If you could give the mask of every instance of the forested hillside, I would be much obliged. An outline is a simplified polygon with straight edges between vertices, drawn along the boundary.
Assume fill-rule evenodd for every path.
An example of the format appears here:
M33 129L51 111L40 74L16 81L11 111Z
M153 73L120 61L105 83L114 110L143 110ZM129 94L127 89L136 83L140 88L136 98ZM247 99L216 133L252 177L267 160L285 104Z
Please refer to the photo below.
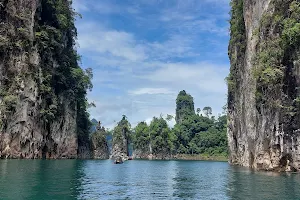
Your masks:
M171 115L162 116L153 118L150 124L143 122L138 123L136 127L131 129L124 117L118 124L119 124L112 133L113 135L114 141L119 141L120 145L118 146L124 146L124 136L121 134L123 129L120 128L124 126L126 134L127 143L133 143L134 155L137 158L169 159L174 157L175 155L182 154L214 156L227 156L227 138L226 134L227 128L227 119L226 115L221 115L216 119L212 114L212 108L207 106L203 108L203 114L200 113L201 109L197 108L195 113L193 98L190 94L187 94L184 90L179 92L176 102L176 120L177 122L174 127L168 126L168 122L175 118Z

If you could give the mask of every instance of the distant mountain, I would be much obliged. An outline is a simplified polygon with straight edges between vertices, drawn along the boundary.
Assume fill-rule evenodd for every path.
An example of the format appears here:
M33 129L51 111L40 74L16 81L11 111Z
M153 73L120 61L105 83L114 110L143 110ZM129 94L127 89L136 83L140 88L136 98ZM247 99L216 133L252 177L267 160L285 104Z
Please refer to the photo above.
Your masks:
M91 121L92 125L90 129L90 134L94 133L96 130L97 125L98 121L97 120L93 118Z

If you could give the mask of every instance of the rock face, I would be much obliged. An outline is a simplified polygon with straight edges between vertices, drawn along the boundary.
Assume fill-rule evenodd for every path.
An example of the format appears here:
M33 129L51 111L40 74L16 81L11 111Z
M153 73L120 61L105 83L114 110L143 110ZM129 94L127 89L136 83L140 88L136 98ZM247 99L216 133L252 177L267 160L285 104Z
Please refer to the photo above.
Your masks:
M59 0L52 4L44 0L0 0L0 157L5 158L77 158L79 137L77 135L79 128L78 122L79 118L85 111L85 107L80 105L76 98L77 93L71 90L75 83L67 86L63 81L70 81L71 77L62 76L64 70L70 75L71 68L80 71L77 62L73 48L74 42L73 35L74 27L73 20L70 8L70 3L66 0ZM68 22L69 27L61 24L60 17L72 21ZM83 92L78 98L84 96Z
M115 159L119 157L120 157L124 160L128 160L128 158L127 137L123 135L121 139L115 139L114 137L113 142L113 143L111 159Z
M132 158L133 157L135 159L148 159L148 157L150 153L145 151L139 150L140 149L136 150L136 148L133 152Z
M229 88L228 97L228 140L230 153L229 162L232 164L240 165L257 169L283 171L300 170L300 123L299 110L300 62L300 53L299 49L300 39L300 30L299 26L300 14L300 6L299 1L287 0L232 0L231 22L231 38L229 48L229 55L231 63L230 74L228 78L228 84Z
M149 148L145 149L134 149L132 157L135 159L141 159L158 160L169 160L175 157L176 156L170 153L171 152L159 153L153 153L151 146L151 144L149 144Z
M141 159L158 160L169 160L175 157L176 156L169 153L165 153L155 154L148 152L144 152L140 150L134 150L132 157L135 159Z
M96 132L92 134L91 140L92 150L93 156L91 156L95 159L108 159L109 157L109 152L108 145L106 140L106 136L104 127L99 127L99 125L96 129Z
M115 128L114 131L113 135L112 148L112 152L111 159L115 159L120 157L124 160L128 160L128 154L129 156L128 147L128 140L130 133L129 134L130 128L130 124L127 120L125 116L124 115L122 119Z
M148 149L134 149L132 157L135 159L149 159L153 157L153 155L151 150L150 148Z
M152 160L169 160L175 158L176 155L173 155L169 153L164 153L166 154L149 154L147 158L147 159Z

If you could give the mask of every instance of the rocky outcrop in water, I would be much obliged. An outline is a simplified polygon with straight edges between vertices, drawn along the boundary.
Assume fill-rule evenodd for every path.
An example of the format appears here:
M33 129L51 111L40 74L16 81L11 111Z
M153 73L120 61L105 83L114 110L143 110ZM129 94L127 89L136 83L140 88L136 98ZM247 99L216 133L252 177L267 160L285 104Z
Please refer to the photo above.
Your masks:
M74 49L76 30L74 26L74 13L71 8L70 0L0 0L0 157L5 158L77 158L78 154L85 154L89 151L88 134L89 123L85 100L86 90L91 87L91 71L84 72L77 64L78 55Z
M232 0L231 23L231 38L229 48L229 53L231 65L230 74L228 78L228 113L229 117L228 124L228 139L230 152L229 163L245 166L257 169L283 171L300 170L300 105L299 100L300 72L300 2L295 0Z
M115 159L120 157L124 160L128 160L128 154L129 156L128 147L128 143L130 132L130 124L127 120L125 115L115 128L113 134L112 148L112 152L111 159Z

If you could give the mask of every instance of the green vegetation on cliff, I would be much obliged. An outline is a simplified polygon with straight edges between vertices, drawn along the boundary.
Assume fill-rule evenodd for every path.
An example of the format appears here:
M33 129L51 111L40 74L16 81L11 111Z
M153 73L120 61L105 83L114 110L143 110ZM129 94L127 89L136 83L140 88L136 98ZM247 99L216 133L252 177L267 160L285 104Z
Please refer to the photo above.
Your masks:
M66 97L71 103L72 107L76 108L77 114L77 127L78 141L79 145L88 143L89 141L88 133L91 125L89 119L89 115L87 111L86 91L92 89L91 77L92 79L92 73L91 68L83 71L78 64L79 56L74 48L75 44L75 40L77 36L77 32L74 23L74 19L76 14L72 9L70 1L60 0L42 0L41 5L41 12L36 17L38 21L38 25L36 27L36 40L41 57L42 75L42 81L40 87L40 93L43 100L41 112L41 116L44 120L46 124L51 122L61 112L58 98L62 96Z
M124 138L125 136L125 138L129 138L130 137L131 125L127 119L128 118L124 115L121 120L121 122L120 120L115 128L114 127L113 134L113 140L114 142L118 142Z
M107 148L106 136L106 132L104 128L105 127L97 128L97 129L91 136L91 141L93 141L93 144L91 145L95 146L92 148L99 148L104 149L102 148Z
M279 109L283 112L282 119L286 125L285 127L290 130L295 130L299 128L297 120L300 116L299 101L299 91L297 87L297 79L294 71L300 61L299 53L300 37L300 1L289 0L287 1L272 1L271 4L275 12L267 13L262 17L258 30L261 34L255 37L259 40L258 51L254 61L254 69L253 71L257 86L256 87L256 96L257 110L261 113L263 109Z
M70 121L64 119L59 126L63 127L64 123L68 123L68 130L77 130L77 137L79 146L83 145L87 146L89 142L89 137L88 135L90 126L89 115L87 111L88 102L86 98L87 90L92 89L92 69L82 70L79 65L79 56L75 49L75 41L77 36L77 32L74 22L76 15L71 6L72 1L62 0L41 0L36 2L3 1L0 4L0 62L5 66L1 71L0 83L1 87L0 92L0 132L9 133L10 131L7 125L14 120L17 116L16 110L27 109L29 114L25 117L34 119L36 124L31 124L29 128L36 129L43 126L41 131L43 135L43 142L53 146L52 152L56 153L55 145L52 138L53 124L70 113L76 118L76 122ZM29 102L33 99L37 99L36 102ZM31 130L33 136L33 132L38 130ZM25 102L29 101L28 106ZM48 149L45 143L45 149Z
M230 65L231 63L230 74L228 78L228 133L230 154L229 159L230 163L247 166L259 169L290 171L298 168L298 159L297 148L294 143L299 140L300 102L299 80L300 48L300 0L287 0L253 1L231 0L231 15L230 26L231 37L229 47ZM240 47L246 47L241 50Z
M252 37L258 40L255 57L252 61L253 65L253 76L255 81L256 89L255 93L256 97L256 108L259 113L267 109L281 109L285 114L285 121L294 120L295 116L299 116L300 112L299 105L299 93L298 89L294 87L296 85L296 78L293 74L294 66L300 60L299 55L300 33L300 2L296 0L278 1L274 0L270 2L270 11L265 13L261 18L259 26L252 31ZM246 45L246 34L243 10L244 0L231 0L231 10L230 31L231 37L229 45L229 55L231 64L230 73L227 78L228 88L228 108L233 108L233 104L235 96L241 77L239 70L239 66L243 65Z
M177 97L176 102L176 118L175 116L176 123L178 123L180 122L187 117L187 116L195 113L193 98L191 95L187 94L185 90L181 91L180 91Z
M91 140L91 149L92 157L98 159L108 159L109 157L109 149L107 141L107 134L105 128L102 126L101 128L101 124L99 121L97 125L95 124L93 125L96 125L96 129L91 135L90 142Z
M127 118L124 114L122 118L118 123L116 127L115 127L113 131L112 146L112 155L113 157L117 157L121 154L128 156L129 152L128 151L129 145L131 138L131 125L127 119Z
M231 10L230 15L231 13L230 26L230 31L229 52L229 56L231 65L230 69L230 73L228 77L225 79L227 79L228 89L228 99L229 107L232 107L232 103L234 100L234 96L235 91L238 87L241 80L240 81L239 70L239 66L244 63L240 63L239 61L244 59L246 47L245 41L246 43L246 36L243 10L244 0L231 0Z
M220 155L227 156L227 138L226 134L227 126L227 119L226 115L219 116L217 120L213 117L209 117L208 114L212 112L210 107L206 107L203 109L207 116L203 116L199 114L195 114L195 111L190 109L195 107L192 96L183 91L181 91L178 96L176 102L176 112L179 113L182 118L176 118L181 120L172 129L168 127L166 120L162 117L158 118L154 117L149 126L144 122L140 122L135 128L132 135L134 148L144 154L150 154L148 153L169 155L172 154L192 154L215 155ZM167 115L167 120L171 119L170 115Z

